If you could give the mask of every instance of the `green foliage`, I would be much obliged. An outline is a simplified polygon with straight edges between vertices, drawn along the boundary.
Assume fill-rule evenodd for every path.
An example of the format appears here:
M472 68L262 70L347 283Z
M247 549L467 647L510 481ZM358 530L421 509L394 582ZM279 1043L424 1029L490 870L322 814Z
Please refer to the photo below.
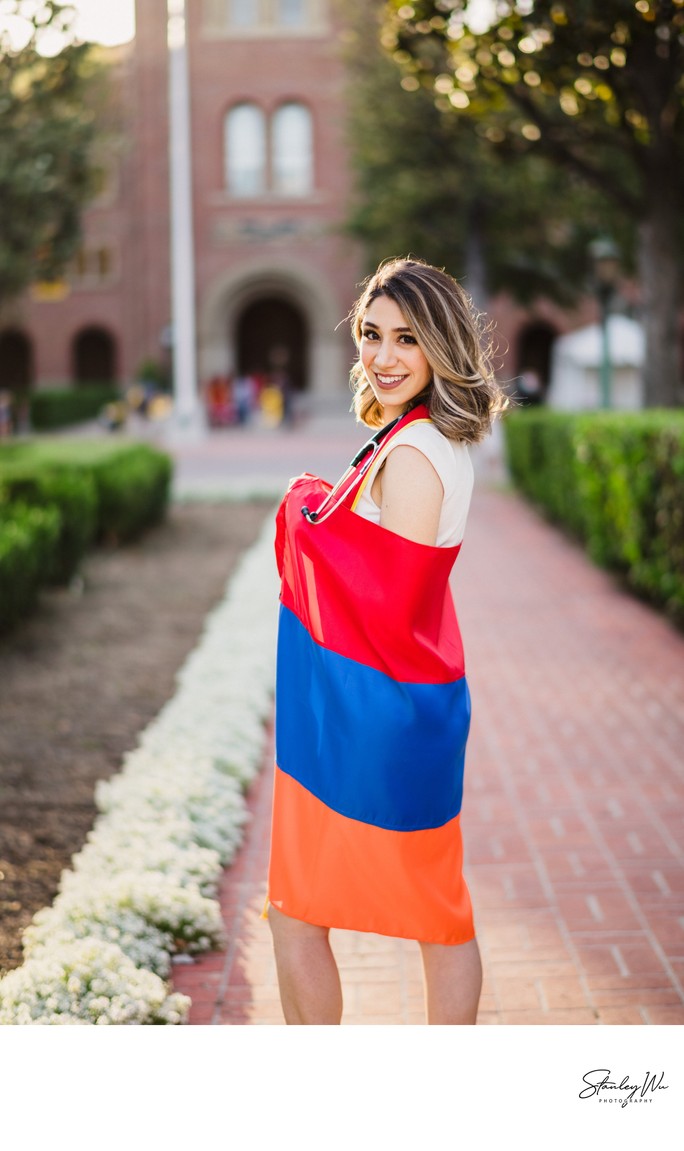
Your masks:
M29 611L41 587L50 582L67 582L75 572L87 547L94 542L121 544L133 539L163 518L169 501L173 462L166 454L144 444L47 439L0 446L0 630L8 628Z
M506 290L524 304L542 295L567 305L575 301L587 282L589 240L612 224L614 212L603 197L547 159L531 153L528 147L514 154L494 147L489 136L504 136L497 125L506 108L502 97L498 111L488 106L485 116L475 100L458 116L443 89L449 82L436 58L436 92L431 82L422 84L407 63L407 52L382 48L379 20L383 5L363 1L345 6L350 25L347 54L350 152L356 175L356 191L348 227L365 245L369 270L389 255L413 253L465 279L468 288L483 306L488 293Z
M136 378L138 382L154 385L160 389L168 391L171 387L170 372L168 366L157 359L149 358L141 362L136 374Z
M581 3L538 0L531 4L500 3L490 28L474 34L468 24L466 0L418 0L410 6L390 0L387 36L427 83L434 81L437 66L453 91L458 91L470 101L499 112L489 138L505 150L537 149L606 190L621 208L639 217L649 210L644 194L644 177L655 162L667 162L677 179L677 194L682 198L684 162L684 5L681 0L649 0L642 5L620 0L585 0Z
M33 35L26 46L18 50L12 47L6 34L0 34L0 202L2 206L2 228L0 232L0 304L20 294L32 281L56 279L72 256L80 238L80 212L95 189L96 174L89 155L95 134L94 108L99 97L99 72L91 46L70 42L69 26L74 11L47 0L34 8ZM49 34L64 35L64 46L58 55L41 55L38 50L42 38ZM21 8L20 0L5 0L2 13L5 19L16 14Z
M423 89L411 93L400 88L401 74L379 45L377 19L378 3L356 3L347 7L347 15L351 20L347 56L350 153L356 176L356 191L348 223L349 231L364 243L369 271L386 257L411 253L439 265L460 276L464 274L466 219L468 208L468 186L457 158L458 136L436 108L432 94Z
M482 30L473 31L466 0L387 0L383 41L412 82L434 89L447 104L455 105L454 115L476 118L493 150L508 164L527 152L544 158L612 204L613 217L608 229L619 245L628 271L637 266L647 350L643 370L645 401L650 407L676 406L682 402L677 331L681 295L684 236L684 0L580 0L534 0L528 3L503 0L492 6L492 23ZM529 262L537 259L537 248L529 245ZM539 217L542 235L546 210Z
M118 389L112 385L92 384L82 384L73 388L51 388L31 393L29 401L29 415L31 426L37 430L48 430L75 424L97 418L105 405L120 398Z
M10 441L0 444L0 467L7 461L38 466L70 465L81 468L92 468L124 450L141 446L135 441L105 436L94 438L73 438L66 436L42 435L38 438Z
M92 473L96 484L98 505L98 538L110 542L120 543L136 538L143 530L162 520L168 503L172 473L172 462L168 456L146 445L133 445L123 447L93 466Z
M97 541L123 543L162 519L168 505L173 466L170 456L148 445L129 441L50 439L42 439L0 447L0 483L4 471L20 469L53 472L66 468L91 478L96 494L94 536Z
M14 465L0 456L0 492L6 501L40 507L53 506L59 511L60 527L52 568L45 573L49 581L58 584L67 584L76 572L83 557L94 536L97 506L97 497L94 479L88 471L67 466L32 468L20 463Z
M55 507L38 508L0 500L0 632L7 631L32 609L39 591L53 567L60 528L60 513Z
M582 509L576 497L577 480L576 469L575 423L565 413L525 409L505 417L506 446L509 468L515 483L535 502L545 507L553 520L567 525L576 535L581 535L584 523Z
M622 574L633 589L663 607L680 625L684 625L684 416L656 410L645 413L606 412L569 414L541 409L526 409L509 416L504 423L508 463L514 483L555 521L563 525L580 539L596 562Z

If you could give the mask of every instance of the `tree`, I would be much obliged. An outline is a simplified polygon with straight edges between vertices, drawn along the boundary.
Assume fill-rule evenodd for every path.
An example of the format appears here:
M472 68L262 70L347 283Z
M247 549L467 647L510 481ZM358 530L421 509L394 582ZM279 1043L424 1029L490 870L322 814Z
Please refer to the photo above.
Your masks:
M33 281L58 277L79 244L81 211L95 188L96 172L89 157L95 131L94 82L99 71L89 45L75 42L69 37L73 12L49 0L34 7L29 40L20 48L13 46L7 28L0 32L0 203L2 207L2 226L0 230L0 309L19 294ZM22 0L6 0L1 11L5 20L22 16ZM55 45L61 48L54 56L40 53Z
M684 205L684 0L511 0L497 0L495 20L486 31L475 33L466 25L466 0L417 0L410 4L388 0L388 31L419 77L459 95L495 113L502 139L496 147L522 147L548 158L612 200L617 215L631 218L639 229L637 261L646 339L645 393L647 405L673 405L679 401L678 328L681 287L682 210Z
M464 281L477 306L485 306L489 295L504 289L524 304L543 294L567 306L576 300L586 279L589 240L608 224L606 199L544 158L523 148L494 149L489 140L505 138L491 107L485 120L475 103L457 117L445 91L453 92L453 85L440 75L435 93L432 83L422 87L401 50L393 60L394 37L388 37L388 50L382 46L383 0L347 2L344 10L349 24L347 62L349 73L349 144L357 181L348 227L364 243L370 268L387 256L410 252L442 266ZM628 244L628 232L620 237Z

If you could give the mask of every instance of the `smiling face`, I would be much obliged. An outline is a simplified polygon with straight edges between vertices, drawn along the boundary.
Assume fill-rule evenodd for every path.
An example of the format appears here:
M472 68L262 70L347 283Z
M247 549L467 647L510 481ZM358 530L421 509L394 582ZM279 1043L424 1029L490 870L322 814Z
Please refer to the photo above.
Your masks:
M371 301L362 321L359 354L365 375L376 398L383 408L383 415L387 422L402 414L408 404L424 390L432 378L430 366L398 304L388 296L380 295Z

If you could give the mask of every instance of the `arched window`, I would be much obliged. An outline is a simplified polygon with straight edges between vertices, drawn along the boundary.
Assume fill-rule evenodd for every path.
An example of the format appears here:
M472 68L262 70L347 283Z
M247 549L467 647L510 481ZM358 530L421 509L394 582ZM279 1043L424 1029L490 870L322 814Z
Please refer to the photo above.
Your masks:
M272 122L272 168L273 190L279 194L297 196L307 195L313 188L313 139L311 114L308 108L300 103L285 103L275 112Z
M114 383L116 378L116 344L110 333L105 329L93 326L81 330L74 339L72 347L73 371L74 381L80 384L99 383Z
M257 196L265 192L266 180L266 142L265 119L262 111L256 104L245 103L234 106L228 113L225 120L225 172L226 186L232 195L243 197Z
M0 334L0 390L25 391L30 387L33 381L33 352L31 340L25 333L17 329L7 329Z

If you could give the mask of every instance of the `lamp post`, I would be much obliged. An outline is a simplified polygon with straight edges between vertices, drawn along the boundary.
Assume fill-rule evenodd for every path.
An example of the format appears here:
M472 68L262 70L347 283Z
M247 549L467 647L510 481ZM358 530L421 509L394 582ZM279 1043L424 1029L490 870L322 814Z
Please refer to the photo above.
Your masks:
M608 409L612 404L612 366L608 320L620 269L619 251L613 241L606 236L593 241L590 246L590 253L593 265L594 285L600 308L601 346L600 382L601 407Z
M176 425L185 431L196 429L200 416L197 389L195 315L195 292L189 94L188 61L185 0L167 0L169 65L169 141L170 163L172 339L173 343L173 387Z

